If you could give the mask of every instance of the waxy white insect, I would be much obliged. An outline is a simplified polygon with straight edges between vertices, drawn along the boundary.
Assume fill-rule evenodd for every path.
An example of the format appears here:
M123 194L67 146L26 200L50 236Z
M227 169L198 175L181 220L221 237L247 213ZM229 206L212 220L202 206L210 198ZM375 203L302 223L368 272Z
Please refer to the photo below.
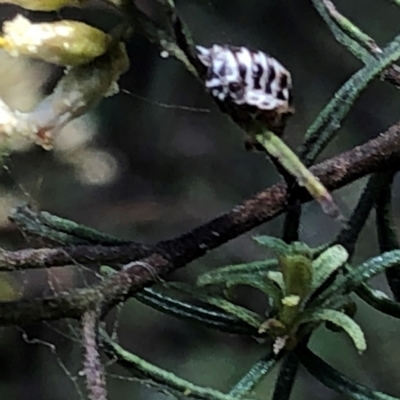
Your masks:
M286 112L290 109L292 83L291 74L283 65L274 58L259 50L253 51L245 47L238 47L215 44L209 48L197 45L198 58L207 69L205 85L212 95L223 102L231 102L239 106L244 105L253 106L260 110Z

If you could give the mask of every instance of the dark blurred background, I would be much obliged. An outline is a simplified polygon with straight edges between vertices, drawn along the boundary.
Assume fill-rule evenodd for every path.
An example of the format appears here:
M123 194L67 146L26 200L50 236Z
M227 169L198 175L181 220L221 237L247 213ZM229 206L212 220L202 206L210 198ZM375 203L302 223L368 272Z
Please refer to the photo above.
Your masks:
M1 246L10 250L26 246L26 240L7 220L10 209L24 202L28 202L42 209L118 236L148 243L173 237L230 210L238 202L279 180L278 174L264 156L244 151L241 137L234 126L218 110L199 83L174 59L161 57L157 48L135 34L128 45L131 67L120 83L121 93L103 101L93 113L68 126L58 139L54 151L47 152L17 139L1 176L0 209ZM285 139L293 149L299 145L306 129L334 93L362 64L336 42L313 8L310 1L236 0L181 0L176 4L199 44L225 43L259 48L278 58L293 74L296 114L289 122ZM196 383L226 391L267 350L253 340L210 331L161 314L131 300L123 308L118 327L123 345L148 360ZM0 393L7 399L78 399L73 381L81 367L81 347L69 338L79 334L76 323L62 321L0 330ZM341 371L373 388L400 396L398 338L399 323L359 302L359 312L356 318L366 333L369 349L360 357L344 334L336 334L321 328L313 337L312 348ZM324 153L322 159L362 143L383 131L398 119L399 94L393 86L376 80L359 99L334 141ZM52 78L54 72L43 64L11 59L1 53L0 68L0 95L16 108L29 109ZM199 273L221 265L256 260L269 255L253 243L251 236L256 233L280 236L282 217L225 245L170 278L191 281ZM398 33L400 9L387 0L335 1L339 10L368 32L382 46ZM325 216L315 204L306 204L301 229L301 239L311 245L320 244L333 238L339 228L338 224ZM168 395L137 383L109 377L110 399L157 399ZM325 388L301 370L292 399L340 399L339 395ZM61 288L76 279L71 269L66 268L22 276L37 281L37 295L45 291L50 276ZM372 217L361 236L354 261L360 261L378 253ZM350 213L366 180L362 180L336 193L335 197L346 215ZM260 398L270 398L273 374L256 390ZM142 0L139 5L150 14L154 12L154 0ZM106 23L111 17L106 9L91 16ZM377 279L376 286L387 291L383 280ZM398 203L399 189L396 183L394 205ZM113 374L122 375L123 369L111 368ZM10 10L0 8L0 16L5 16Z

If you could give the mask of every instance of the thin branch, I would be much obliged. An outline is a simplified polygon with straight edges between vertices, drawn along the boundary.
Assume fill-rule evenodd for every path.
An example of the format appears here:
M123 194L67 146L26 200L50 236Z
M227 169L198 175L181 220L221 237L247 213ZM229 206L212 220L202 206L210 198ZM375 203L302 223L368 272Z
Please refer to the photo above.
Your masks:
M385 400L398 400L398 398L393 397L384 393L372 390L367 387L352 380L332 367L316 355L306 347L299 347L296 352L299 357L302 364L307 369L309 373L326 386L334 390L338 393L342 394L348 398L356 399Z
M154 282L154 272L161 276L184 266L224 243L283 213L287 205L287 187L282 183L278 183L235 207L228 213L177 238L161 242L149 250L150 255L143 261L151 266L152 270L143 267L139 264L106 278L102 283L87 289L81 289L59 294L49 298L32 299L19 301L17 308L15 303L0 303L0 325L27 323L33 321L71 317L76 318L81 316L93 302L100 302L103 312L134 294L142 288ZM315 166L311 170L330 191L344 186L370 173L392 169L395 164L400 162L400 122L383 134L365 144ZM22 269L71 264L72 260L76 262L105 264L110 262L123 264L142 257L143 249L128 245L107 247L101 246L70 246L51 249L32 249L13 252L3 251L0 255L0 269L5 270ZM302 202L310 201L310 197L304 189L298 196Z
M382 190L389 186L392 179L393 174L391 171L387 173L378 173L373 175L369 180L347 224L339 233L335 241L335 244L341 244L348 252L351 259L359 236Z
M293 387L297 373L299 365L299 361L294 353L289 353L282 363L278 376L273 395L272 400L289 400L290 398Z
M285 211L287 200L287 189L284 183L278 183L236 206L229 212L199 227L188 233L171 240L161 242L154 247L139 245L137 243L117 246L88 246L84 245L53 248L31 249L16 251L1 251L0 256L0 270L7 271L67 265L74 263L88 264L93 263L117 263L122 264L150 255L153 250L167 252L166 257L172 260L176 257L191 261L203 255L209 250L213 249L242 234L276 217ZM313 172L329 190L336 190L368 174L389 169L400 160L400 121L384 133L362 145L323 162L311 168ZM310 201L309 195L304 190L299 194L302 202Z
M88 310L83 314L82 321L82 340L85 352L84 359L84 365L83 372L86 378L86 382L88 393L89 400L107 400L107 392L106 387L104 367L101 361L97 342L99 314L94 310Z

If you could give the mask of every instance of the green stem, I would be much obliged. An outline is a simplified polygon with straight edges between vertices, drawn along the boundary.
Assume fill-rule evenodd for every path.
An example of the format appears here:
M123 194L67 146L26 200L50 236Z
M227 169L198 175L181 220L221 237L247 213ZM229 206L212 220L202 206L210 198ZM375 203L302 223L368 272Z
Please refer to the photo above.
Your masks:
M101 336L102 344L107 352L112 356L117 357L118 362L129 368L139 372L155 381L160 383L170 388L178 391L188 396L200 399L209 400L235 400L235 397L223 393L213 389L196 385L186 380L181 378L170 372L160 368L146 361L134 354L124 349L109 337L107 333L103 330L101 330Z

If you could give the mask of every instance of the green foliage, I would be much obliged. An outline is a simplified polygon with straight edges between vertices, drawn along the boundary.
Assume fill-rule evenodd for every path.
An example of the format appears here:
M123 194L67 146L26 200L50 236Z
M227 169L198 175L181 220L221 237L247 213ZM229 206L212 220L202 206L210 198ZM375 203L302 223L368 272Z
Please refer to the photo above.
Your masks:
M267 373L282 359L272 399L284 400L289 398L299 364L303 365L320 381L337 392L353 399L395 400L391 396L371 390L353 381L331 367L307 348L309 339L322 324L347 334L360 354L367 349L367 341L361 327L356 323L351 296L358 295L378 311L400 319L400 250L390 211L391 187L395 171L389 171L384 177L377 175L372 177L350 219L333 242L314 249L299 241L288 243L278 238L258 235L254 240L274 253L272 258L219 267L198 276L194 284L158 281L154 286L130 293L129 288L114 301L113 305L128 293L147 306L174 317L232 334L247 335L259 339L262 354L267 354L250 369L228 394L196 385L160 368L125 350L101 328L99 335L104 351L126 366L180 395L207 400L230 400L247 397ZM54 90L32 113L22 115L0 104L10 123L5 130L8 135L15 130L47 128L58 128L87 111L106 94L129 65L123 42L124 34L118 29L110 35L83 23L64 21L36 24L20 19L7 24L0 39L0 46L14 55L24 55L71 68ZM334 137L356 100L373 80L400 58L400 35L381 50L372 38L339 13L329 0L310 0L338 41L365 64L336 93L308 129L298 157L280 138L267 130L257 135L256 139L290 175L314 197L328 214L340 215L329 193L308 168ZM180 18L172 0L158 0L168 20L166 29L161 28L139 10L133 2L117 1L108 2L127 15L131 21L137 23L148 38L177 59L201 81L203 72L196 57L195 44L187 27ZM47 213L36 214L26 208L12 217L27 232L68 246L91 245L129 245L124 241ZM352 261L354 247L372 207L376 207L376 226L381 253L355 266ZM66 5L82 5L84 1L60 1L10 0L14 4L34 11L55 11ZM236 299L237 289L243 286L257 290L268 305L260 314ZM108 285L113 277L131 282L132 278L120 264L114 267L100 266L100 276ZM396 300L383 295L369 286L369 280L384 272ZM1 282L2 301L15 300L20 294L13 281L3 278ZM39 32L54 32L35 48L30 41L29 29ZM23 42L13 41L14 34L21 30L21 20L26 30ZM158 258L164 257L166 242L152 249ZM59 30L69 32L67 47ZM150 254L149 247L143 247L144 258ZM115 275L117 268L123 273ZM24 122L18 126L17 119Z
M225 320L230 317L231 327L227 331L235 333L234 325L239 326L241 321L258 330L258 335L268 334L274 341L271 352L252 367L232 389L228 396L241 398L251 392L266 374L270 372L280 358L285 357L293 351L299 356L302 363L313 375L327 386L351 398L364 400L368 399L395 400L395 398L380 392L375 392L352 381L331 367L305 348L305 341L320 324L329 322L347 333L360 353L366 350L367 344L362 328L347 314L348 295L358 288L364 288L365 296L370 298L369 304L390 315L399 318L399 304L366 287L366 282L372 277L400 263L400 254L398 249L373 258L360 265L352 267L348 264L348 252L340 245L334 245L323 250L310 248L306 244L298 242L288 245L278 238L266 236L259 236L254 238L257 243L270 249L277 253L277 259L249 263L246 270L246 264L232 265L220 268L199 276L196 286L192 287L179 283L161 285L169 289L173 288L175 299L183 293L222 310ZM224 288L234 288L240 285L248 285L261 291L270 301L271 307L266 320L249 310L231 302L231 296L224 298ZM292 382L288 379L288 372L294 380L297 364L293 360L282 366L275 393L283 393L290 394ZM145 303L161 311L166 312L179 318L186 318L179 310L169 307L168 304L174 297L161 296L157 290L152 295L158 296L159 304L149 302ZM222 329L212 322L214 316L219 314L208 308L198 321L211 328ZM342 271L325 290L321 290L328 279L338 270ZM147 288L137 295L139 299L149 293ZM191 308L190 302L180 302L181 306ZM210 288L217 289L218 295L208 293ZM329 309L332 305L336 305L338 309ZM169 382L169 386L173 387L177 384ZM316 297L311 296L319 292Z

